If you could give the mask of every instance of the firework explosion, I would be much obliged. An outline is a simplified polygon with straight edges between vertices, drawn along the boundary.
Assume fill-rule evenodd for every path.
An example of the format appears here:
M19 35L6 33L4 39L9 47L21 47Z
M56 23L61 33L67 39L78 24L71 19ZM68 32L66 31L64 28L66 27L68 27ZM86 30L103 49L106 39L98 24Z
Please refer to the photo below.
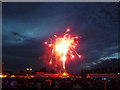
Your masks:
M78 36L74 36L69 34L70 30L71 29L67 29L65 33L62 37L58 37L57 35L54 35L54 38L50 38L47 42L44 43L47 44L51 49L51 58L49 62L51 65L53 62L53 56L55 58L56 62L60 60L62 63L62 68L65 72L65 63L67 59L67 57L74 58L76 54L80 59L81 57L75 50L76 47L78 43Z

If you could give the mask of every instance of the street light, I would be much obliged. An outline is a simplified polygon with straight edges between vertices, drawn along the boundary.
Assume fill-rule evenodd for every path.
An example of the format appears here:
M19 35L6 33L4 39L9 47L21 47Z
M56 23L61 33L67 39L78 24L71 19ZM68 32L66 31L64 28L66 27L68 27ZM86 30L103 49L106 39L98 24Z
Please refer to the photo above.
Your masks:
M27 71L32 71L32 68L27 68Z
M31 69L27 68L27 71Z
M31 71L32 71L32 68L28 69Z
M31 74L32 68L28 68L26 69L27 71L27 76Z

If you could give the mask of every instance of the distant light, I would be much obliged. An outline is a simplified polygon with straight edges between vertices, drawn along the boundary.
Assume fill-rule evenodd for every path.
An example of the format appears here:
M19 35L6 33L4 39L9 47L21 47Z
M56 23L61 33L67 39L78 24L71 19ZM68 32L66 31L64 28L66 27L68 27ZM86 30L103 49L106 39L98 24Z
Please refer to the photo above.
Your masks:
M31 78L35 77L33 76L35 75L30 75Z
M16 77L14 76L16 75L11 75L12 78Z
M8 76L6 75L0 75L0 78L4 78Z
M74 37L77 39L79 37Z
M54 35L54 37L57 37L57 35Z
M81 55L78 55L79 58L81 58Z
M29 69L32 70L32 68Z
M0 75L0 78L4 77L2 76L4 75Z
M52 64L51 60L49 63L50 64Z
M44 43L47 44L47 42Z
M53 46L51 45L53 44L49 44L49 47Z
M68 33L70 30L70 28L68 28L67 31Z
M29 70L29 68L26 69Z
M63 74L64 75L66 75L65 71Z

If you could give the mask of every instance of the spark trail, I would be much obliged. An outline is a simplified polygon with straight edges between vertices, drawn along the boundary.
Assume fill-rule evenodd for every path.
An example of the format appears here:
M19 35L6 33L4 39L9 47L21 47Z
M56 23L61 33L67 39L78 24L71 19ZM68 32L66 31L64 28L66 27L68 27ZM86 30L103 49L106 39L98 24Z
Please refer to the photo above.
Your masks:
M50 59L49 63L52 64L53 60L52 58L55 57L57 61L58 60L61 60L62 62L62 67L65 71L66 66L65 68L65 63L66 61L69 57L74 58L76 54L80 59L81 57L81 55L80 55L75 51L76 47L78 44L78 36L74 36L69 34L70 30L71 29L67 29L64 35L60 37L61 36L54 35L54 38L50 38L47 42L44 43L47 44L51 49L51 59Z

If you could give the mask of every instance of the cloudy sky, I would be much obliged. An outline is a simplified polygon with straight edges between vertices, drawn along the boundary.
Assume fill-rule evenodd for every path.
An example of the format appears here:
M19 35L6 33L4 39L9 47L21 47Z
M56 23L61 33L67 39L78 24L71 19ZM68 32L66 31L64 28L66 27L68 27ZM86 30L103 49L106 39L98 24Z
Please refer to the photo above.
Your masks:
M38 70L43 67L47 65L46 63L47 63L44 57L46 56L45 53L46 47L44 43L48 38L53 36L55 34L59 35L60 33L64 33L66 29L67 28L71 28L71 33L76 35L80 35L82 38L79 39L79 44L77 48L77 52L81 54L83 58L79 59L77 58L73 61L69 60L69 63L67 63L67 67L72 71L76 71L76 72L84 68L89 68L99 63L101 63L101 60L105 60L111 58L118 58L118 3L81 3L83 2L75 3L64 3L54 3L56 2L46 3L42 2L36 3L29 3L31 2L23 3L15 3L9 2L11 3L3 3L3 9L2 7L3 13L3 60L5 64L5 70L17 71L20 70L25 70L26 67L31 67L35 70Z

